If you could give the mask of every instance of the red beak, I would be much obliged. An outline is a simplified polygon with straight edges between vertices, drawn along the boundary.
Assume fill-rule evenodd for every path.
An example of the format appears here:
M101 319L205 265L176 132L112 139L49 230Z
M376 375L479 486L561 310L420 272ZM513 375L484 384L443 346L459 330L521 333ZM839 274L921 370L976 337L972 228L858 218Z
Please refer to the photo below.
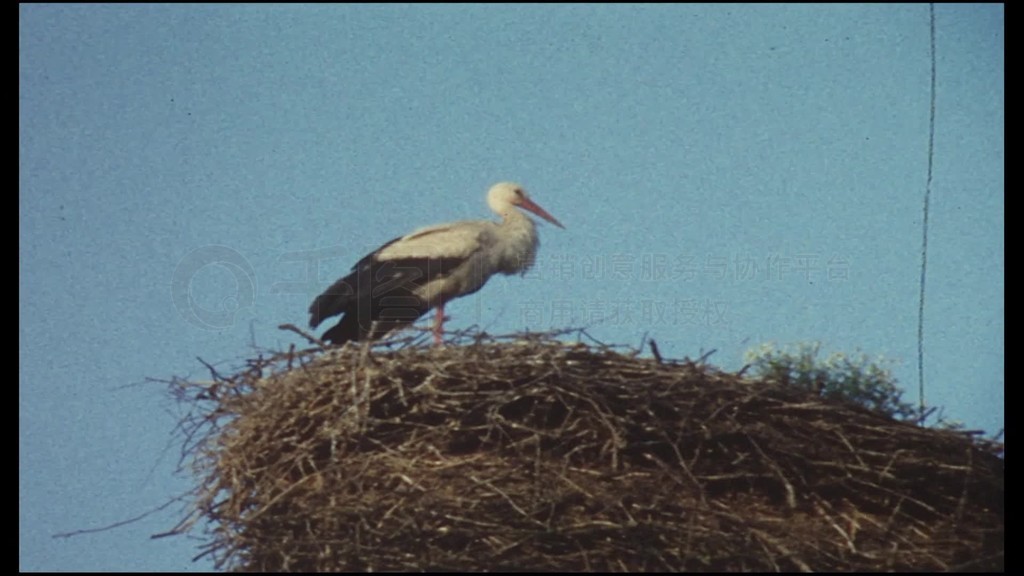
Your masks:
M518 206L533 213L547 221L563 229L566 229L561 223L542 208L531 200L527 198L523 198Z

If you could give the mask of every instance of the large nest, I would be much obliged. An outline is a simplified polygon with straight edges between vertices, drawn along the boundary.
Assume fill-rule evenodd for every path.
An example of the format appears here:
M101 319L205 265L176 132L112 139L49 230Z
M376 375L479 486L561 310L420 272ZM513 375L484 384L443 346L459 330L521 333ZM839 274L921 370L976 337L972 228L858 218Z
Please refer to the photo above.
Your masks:
M600 345L562 342L550 336L503 339L480 338L438 348L421 346L294 350L251 361L238 373L204 382L176 380L173 389L190 410L181 427L187 436L186 453L200 479L191 520L205 526L204 554L212 554L218 567L262 571L425 570L507 570L710 571L1003 570L1003 449L960 433L922 428L853 406L827 402L811 392L751 380L688 361L664 362Z

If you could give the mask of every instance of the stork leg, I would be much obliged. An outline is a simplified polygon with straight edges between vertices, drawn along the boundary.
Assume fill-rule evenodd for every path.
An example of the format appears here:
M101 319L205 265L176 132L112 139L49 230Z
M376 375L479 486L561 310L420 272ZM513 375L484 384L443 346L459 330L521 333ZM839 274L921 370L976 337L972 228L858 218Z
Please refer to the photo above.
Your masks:
M444 305L443 303L437 306L433 331L434 337L434 343L439 346L443 344L443 332L444 310Z

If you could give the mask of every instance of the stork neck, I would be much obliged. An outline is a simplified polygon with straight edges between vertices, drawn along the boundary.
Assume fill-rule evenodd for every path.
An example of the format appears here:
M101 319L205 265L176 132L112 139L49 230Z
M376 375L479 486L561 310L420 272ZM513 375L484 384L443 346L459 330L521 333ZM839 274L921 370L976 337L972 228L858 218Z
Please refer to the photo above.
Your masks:
M511 208L503 215L503 220L499 226L499 233L496 238L495 257L499 270L506 274L523 273L532 266L539 242L535 224L531 218L516 208Z

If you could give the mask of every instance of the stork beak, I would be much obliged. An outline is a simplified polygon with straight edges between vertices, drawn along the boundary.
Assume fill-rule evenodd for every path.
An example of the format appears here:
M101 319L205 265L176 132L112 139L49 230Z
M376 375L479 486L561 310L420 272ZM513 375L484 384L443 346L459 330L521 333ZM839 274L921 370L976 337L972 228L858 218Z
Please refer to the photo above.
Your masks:
M520 207L533 213L547 221L565 230L565 227L555 218L538 205L528 198L523 197L519 205Z

